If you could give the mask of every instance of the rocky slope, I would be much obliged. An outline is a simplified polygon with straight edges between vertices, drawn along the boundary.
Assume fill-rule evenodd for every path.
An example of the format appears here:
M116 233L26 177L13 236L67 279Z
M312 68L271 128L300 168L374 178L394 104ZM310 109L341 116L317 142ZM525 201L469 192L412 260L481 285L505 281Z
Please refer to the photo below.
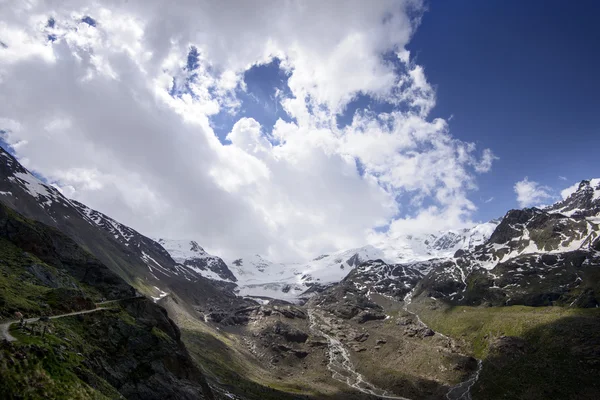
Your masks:
M274 263L259 255L229 261L228 264L233 273L238 279L238 293L243 296L270 297L294 301L304 299L326 286L339 282L361 263L372 260L383 260L390 264L411 263L441 258L450 258L458 250L470 250L486 241L499 223L499 219L470 228L453 231L442 231L431 234L399 236L392 241L339 252L329 255L325 254L307 262L288 264Z
M18 264L28 264L21 273L22 279L30 279L37 284L54 289L75 290L81 290L85 287L93 288L93 292L102 298L115 299L135 296L135 290L99 261L64 234L43 224L26 219L4 205L0 203L0 237L7 252L3 261L7 269L4 273L5 278L19 278L12 274L18 272L11 269L12 264L9 260L18 258ZM6 299L8 291L12 289L7 281L3 286L4 305L14 299ZM21 256L15 254L18 250L24 252ZM13 293L18 296L25 293ZM15 310L7 309L8 313Z
M600 229L598 222L600 201L599 190L593 191L588 181L583 181L577 190L566 199L543 210L535 208L509 211L487 241L471 251L458 251L450 262L440 262L418 286L416 294L443 299L453 304L476 304L511 305L515 304L532 305L575 305L585 307L595 307L600 299L598 267L600 263Z
M10 333L18 340L0 343L0 398L97 398L162 399L166 398L213 399L213 394L203 375L189 356L180 339L179 330L163 309L150 300L137 296L136 291L97 259L64 234L39 222L31 221L0 203L0 318L17 318L14 313L20 313L29 318L97 308L95 303L109 299L116 300L105 305L105 309L97 312L58 319L40 319Z
M158 299L170 293L177 293L182 300L188 302L192 306L205 304L207 298L227 308L235 298L231 291L232 285L225 285L203 277L204 271L200 268L176 262L162 245L102 213L92 209L76 201L68 199L52 186L44 183L24 168L12 155L0 148L0 201L25 216L55 228L64 233L95 256L105 265L138 290L143 293Z
M156 240L170 255L179 266L183 266L197 274L209 279L226 281L231 282L236 282L237 278L229 269L222 259L208 253L195 241L176 240L164 239L161 238Z
M147 264L136 255L134 251L123 245L110 233L100 228L70 200L65 197L55 188L42 182L19 164L17 160L5 151L0 149L0 201L27 217L58 229L87 249L128 282L132 284L148 279L152 279L148 286L155 281L150 275Z
M562 201L560 201L546 208L545 211L553 213L559 213L571 217L579 217L594 218L600 216L600 179L582 180L577 187Z

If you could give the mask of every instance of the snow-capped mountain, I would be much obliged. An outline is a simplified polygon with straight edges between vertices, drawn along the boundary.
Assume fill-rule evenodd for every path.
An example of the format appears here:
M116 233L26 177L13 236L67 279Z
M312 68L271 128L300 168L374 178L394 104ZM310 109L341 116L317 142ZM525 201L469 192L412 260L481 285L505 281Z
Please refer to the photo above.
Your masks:
M440 231L432 233L416 235L401 235L392 239L388 239L384 242L374 244L374 246L382 251L385 256L381 258L392 263L403 263L421 261L437 258L445 258L452 257L457 250L470 250L484 243L491 235L502 219L497 219L468 228L457 230Z
M417 275L424 275L421 284L433 296L446 296L454 300L467 299L468 280L478 276L477 285L483 285L483 292L493 289L513 299L519 297L515 290L527 291L518 281L526 271L547 282L559 282L561 286L544 286L550 297L560 297L564 288L580 287L574 282L585 282L587 286L593 280L587 268L597 263L600 241L600 179L585 180L576 185L565 199L542 209L533 208L509 211L503 218L464 229L417 235L401 235L391 240L354 249L319 256L309 261L285 264L272 262L259 255L227 261L206 252L198 243L188 240L151 239L104 214L63 196L58 189L43 182L20 165L14 157L1 149L0 154L0 200L26 216L55 227L68 234L128 281L161 293L169 287L177 287L189 294L197 293L196 286L205 284L207 278L219 287L231 288L237 285L237 293L242 296L263 296L291 300L301 298L345 279L367 282L374 288L393 287L395 293L404 291ZM382 260L368 268L357 269L363 262ZM509 282L513 290L503 289L498 284ZM404 279L402 284L393 283L395 279Z
M381 251L372 246L365 246L361 248L348 250L328 255L321 255L307 262L286 264L272 262L259 255L232 260L228 263L231 269L238 279L239 290L238 294L244 296L264 296L291 300L296 299L304 292L315 285L322 286L340 281L355 267L363 262L384 257Z
M214 285L203 277L206 272L175 261L160 244L110 217L83 204L65 197L57 188L43 182L21 165L12 155L0 147L0 201L27 217L53 227L65 233L140 291L151 296L159 297L175 288L188 297L194 296L201 291L207 295L217 298L219 290L225 286L221 284Z
M471 250L485 242L501 221L494 220L471 228L453 231L443 231L430 234L401 236L392 241L339 252L329 255L322 255L306 262L289 264L274 263L259 255L229 261L228 264L233 273L238 279L238 294L245 296L263 296L284 299L296 299L309 289L309 293L320 287L341 281L356 267L365 261L382 260L387 264L410 263L424 267L428 263L417 263L425 260L450 258L459 250ZM420 273L428 273L426 268Z
M473 250L457 253L455 258L441 262L419 283L417 293L426 293L428 297L438 298L459 304L476 304L487 303L497 305L517 304L532 305L577 305L583 307L594 307L600 304L599 268L600 262L600 179L581 181L575 191L565 199L544 209L530 208L509 211L487 241Z
M593 218L597 221L596 217L600 216L600 178L581 181L569 196L562 201L560 201L546 208L545 210L552 213L559 213L571 217L580 217Z
M207 253L196 241L178 240L173 240L160 238L156 240L170 255L177 263L200 275L210 279L226 281L234 283L237 279L221 258Z
M462 231L400 238L401 247L395 250L397 264L381 261L369 261L352 270L341 282L326 290L318 299L319 304L327 303L336 310L352 308L339 303L353 302L348 299L358 293L376 293L401 299L415 287L415 297L437 299L454 304L481 304L504 305L521 304L534 306L555 304L585 307L600 306L600 271L600 179L581 181L566 199L543 209L531 208L509 211L503 218Z

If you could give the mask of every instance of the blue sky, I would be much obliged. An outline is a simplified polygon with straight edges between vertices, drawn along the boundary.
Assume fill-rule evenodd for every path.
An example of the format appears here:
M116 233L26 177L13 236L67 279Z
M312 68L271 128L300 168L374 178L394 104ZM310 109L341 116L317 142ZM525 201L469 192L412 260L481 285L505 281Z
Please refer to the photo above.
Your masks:
M18 157L39 176L62 187L66 194L151 236L193 239L218 255L262 254L275 260L308 259L318 254L370 244L393 250L404 235L458 228L504 215L508 209L558 200L561 190L582 179L600 176L595 151L600 148L598 55L600 3L589 1L425 1L425 12L417 0L365 2L361 0L284 2L273 0L242 2L234 10L219 2L190 2L174 8L165 0L84 0L67 3L38 2L28 8L17 1L2 8L5 23L0 29L0 131L0 145L11 146Z
M428 78L436 87L438 101L432 116L453 117L450 123L451 132L457 137L492 149L499 158L490 172L478 179L479 191L472 200L494 198L493 202L478 205L480 219L484 220L503 215L507 209L518 207L512 188L515 182L526 176L558 191L574 181L600 176L600 163L597 151L600 147L600 77L600 52L598 48L600 41L600 2L587 0L570 3L562 1L432 1L415 35L408 46L420 64L424 65ZM567 177L567 182L560 180L559 176Z
M526 177L550 188L550 193L558 199L562 190L573 182L594 177L600 174L598 153L590 150L600 148L600 123L597 116L600 111L600 77L600 53L597 49L600 42L599 2L586 0L578 2L578 7L569 6L563 1L494 1L477 2L432 1L408 47L417 63L424 66L429 82L435 86L438 101L429 118L439 117L449 120L452 134L459 139L476 143L479 147L492 149L497 157L492 170L477 180L479 190L469 197L479 207L474 219L484 221L501 216L509 209L518 207L513 189L514 183ZM247 91L237 91L243 106L237 116L253 116L268 130L278 118L291 120L275 99L275 88L287 91L287 76L277 60L269 64L253 67L244 75ZM340 127L350 123L355 111L362 108L380 112L392 111L394 106L359 94L337 118ZM223 140L237 119L224 111L212 119L217 134Z

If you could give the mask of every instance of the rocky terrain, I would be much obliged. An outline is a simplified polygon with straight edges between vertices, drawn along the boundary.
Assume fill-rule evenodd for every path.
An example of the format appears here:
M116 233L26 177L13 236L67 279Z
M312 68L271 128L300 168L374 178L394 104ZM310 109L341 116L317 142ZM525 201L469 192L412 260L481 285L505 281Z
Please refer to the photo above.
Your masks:
M231 282L235 282L238 280L221 258L207 253L197 242L193 241L158 239L157 243L161 245L169 254L175 262L204 277L215 280L219 280Z
M442 299L451 304L479 305L483 304L498 305L513 305L518 304L534 306L555 305L594 307L598 304L598 273L600 240L599 236L600 230L593 218L573 217L538 209L510 210L488 241L471 252L457 252L452 260L440 262L418 286L416 294Z
M0 148L0 201L26 217L55 228L69 237L100 260L104 264L141 293L155 298L159 298L175 290L191 304L206 304L203 300L208 297L228 303L233 296L231 285L217 284L203 276L203 271L197 267L190 267L175 261L162 245L113 219L76 201L68 199L52 186L44 183L23 167L14 157L4 150Z
M68 198L27 171L15 158L2 150L0 161L0 316L14 341L0 344L1 398L83 398L332 399L493 399L598 398L600 389L597 377L600 372L600 179L582 181L564 200L548 207L510 210L503 218L465 230L399 237L396 246L369 246L317 257L305 263L275 264L258 255L227 261L208 253L196 242L149 238L104 214ZM19 328L17 314L31 322ZM62 316L77 311L94 311L82 315Z
M0 315L5 319L18 319L20 314L30 321L20 328L13 324L10 335L17 341L0 343L0 398L133 398L156 399L170 398L209 399L215 398L200 370L192 361L180 339L179 329L169 318L165 311L150 300L137 296L136 291L97 259L68 237L55 229L26 218L0 204ZM81 314L59 319L49 319L48 316L82 310L94 310L98 301L115 300L98 312Z

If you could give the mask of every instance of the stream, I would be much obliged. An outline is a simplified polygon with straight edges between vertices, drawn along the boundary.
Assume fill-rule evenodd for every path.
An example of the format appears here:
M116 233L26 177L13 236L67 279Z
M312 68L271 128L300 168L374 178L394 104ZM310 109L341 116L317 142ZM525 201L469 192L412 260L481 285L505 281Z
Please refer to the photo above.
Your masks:
M479 378L482 367L482 360L477 359L477 369L473 375L468 379L452 387L446 394L446 399L451 400L472 400L470 391ZM403 299L404 304L403 306L403 310L416 317L417 321L424 326L427 326L416 313L408 310L408 306L412 303L412 297L416 287L414 287ZM446 337L448 337L438 332L435 333Z
M449 400L472 400L470 392L471 387L476 383L479 377L482 366L482 360L478 359L478 364L476 372L467 380L453 387L447 392L446 397Z
M376 387L365 380L364 376L356 371L350 359L349 352L340 341L325 333L319 329L311 309L308 314L310 323L310 330L317 335L325 337L328 343L328 360L329 358L328 368L332 373L332 378L336 380L344 383L350 387L363 393L385 399L410 400L404 397L394 395L385 390Z
M363 393L385 399L410 400L404 397L396 396L385 390L376 387L368 382L363 375L357 372L351 361L349 352L340 341L322 331L319 327L312 310L309 310L308 315L310 323L310 330L315 334L326 338L328 345L328 358L329 360L327 368L332 372L332 378L336 380L344 383L350 387ZM470 391L479 378L482 367L482 360L477 359L477 370L466 380L454 386L447 392L445 396L447 400L472 400ZM427 326L416 313L408 310L408 306L412 303L412 296L415 289L412 289L404 298L403 310L412 315L417 319L418 323L426 327ZM435 333L447 338L448 337L438 332Z

